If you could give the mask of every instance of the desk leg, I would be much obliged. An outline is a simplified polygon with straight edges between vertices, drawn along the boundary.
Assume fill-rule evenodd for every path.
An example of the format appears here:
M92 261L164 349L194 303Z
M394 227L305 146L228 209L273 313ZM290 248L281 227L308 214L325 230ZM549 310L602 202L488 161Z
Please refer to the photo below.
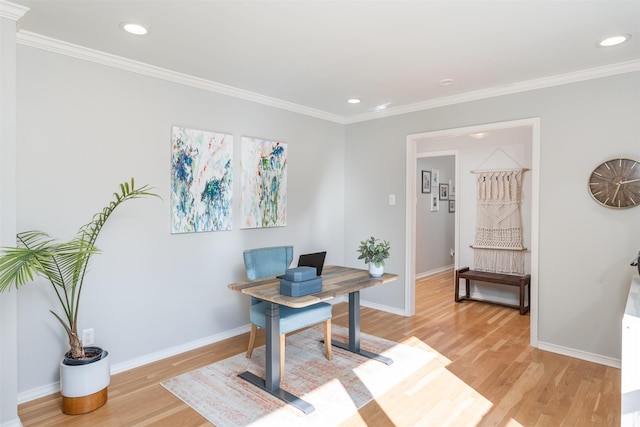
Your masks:
M279 334L279 305L272 303L267 303L265 324L266 322L265 363L265 385L270 390L276 390L280 388L280 366L279 361L280 357Z
M332 345L345 350L373 359L377 360L388 365L392 364L393 360L384 356L364 350L360 349L360 295L359 291L349 293L349 343L345 344L338 341L332 340Z
M359 291L349 293L349 351L357 353L361 351L360 344L360 295Z
M280 352L279 337L280 333L279 322L279 305L267 301L266 314L265 379L261 378L253 373L246 371L237 376L251 383L272 395L292 405L307 414L312 413L315 409L312 405L280 388Z

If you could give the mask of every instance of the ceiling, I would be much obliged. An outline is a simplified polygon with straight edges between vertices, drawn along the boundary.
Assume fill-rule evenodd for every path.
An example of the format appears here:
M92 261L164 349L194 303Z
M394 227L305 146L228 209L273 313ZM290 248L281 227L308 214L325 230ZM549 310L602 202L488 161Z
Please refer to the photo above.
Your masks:
M272 1L66 0L12 0L30 9L18 24L21 33L38 35L92 49L202 79L249 94L254 94L335 117L346 122L370 118L377 114L389 114L419 109L472 95L480 97L520 88L532 88L595 75L640 70L640 0L563 1L517 0L489 1ZM620 33L632 34L632 38L624 44L610 48L595 47L602 37ZM138 21L149 27L147 36L132 36L118 28L123 21ZM362 98L361 104L351 105L345 101L351 97ZM375 106L389 103L384 112L375 112ZM453 85L439 85L442 79L453 79Z

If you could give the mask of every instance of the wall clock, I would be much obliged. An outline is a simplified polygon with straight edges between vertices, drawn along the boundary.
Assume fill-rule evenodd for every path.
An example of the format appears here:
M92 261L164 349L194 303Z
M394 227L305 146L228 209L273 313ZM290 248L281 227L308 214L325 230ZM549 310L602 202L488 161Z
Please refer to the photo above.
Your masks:
M595 201L604 206L611 208L619 209L635 207L640 205L640 164L638 161L626 158L619 158L609 160L601 164L594 169L589 179L589 191Z

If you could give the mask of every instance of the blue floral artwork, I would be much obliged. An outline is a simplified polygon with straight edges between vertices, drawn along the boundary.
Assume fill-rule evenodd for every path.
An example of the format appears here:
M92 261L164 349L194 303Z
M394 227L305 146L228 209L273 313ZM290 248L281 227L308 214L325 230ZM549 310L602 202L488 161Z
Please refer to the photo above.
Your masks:
M171 206L172 212L172 233L185 233L232 230L232 163L233 135L176 127L172 127L172 162L171 166L172 182Z
M264 140L246 137L242 137L242 153L241 158L242 180L242 193L241 197L242 213L242 222L241 228L260 228L286 226L287 184L287 145L281 142Z

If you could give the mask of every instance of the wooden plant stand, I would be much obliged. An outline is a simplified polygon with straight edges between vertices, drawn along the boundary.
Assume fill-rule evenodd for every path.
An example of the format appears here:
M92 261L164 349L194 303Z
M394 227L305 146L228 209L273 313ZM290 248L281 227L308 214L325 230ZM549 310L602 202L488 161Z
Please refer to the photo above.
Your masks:
M471 270L467 267L456 270L455 281L455 302L460 302L466 300L484 302L507 306L519 309L522 316L530 310L530 275L513 275L480 271ZM482 299L475 299L470 297L470 280L519 287L519 305L509 304ZM461 297L459 293L460 278L465 280L465 295ZM526 306L525 303L525 287L527 292Z

